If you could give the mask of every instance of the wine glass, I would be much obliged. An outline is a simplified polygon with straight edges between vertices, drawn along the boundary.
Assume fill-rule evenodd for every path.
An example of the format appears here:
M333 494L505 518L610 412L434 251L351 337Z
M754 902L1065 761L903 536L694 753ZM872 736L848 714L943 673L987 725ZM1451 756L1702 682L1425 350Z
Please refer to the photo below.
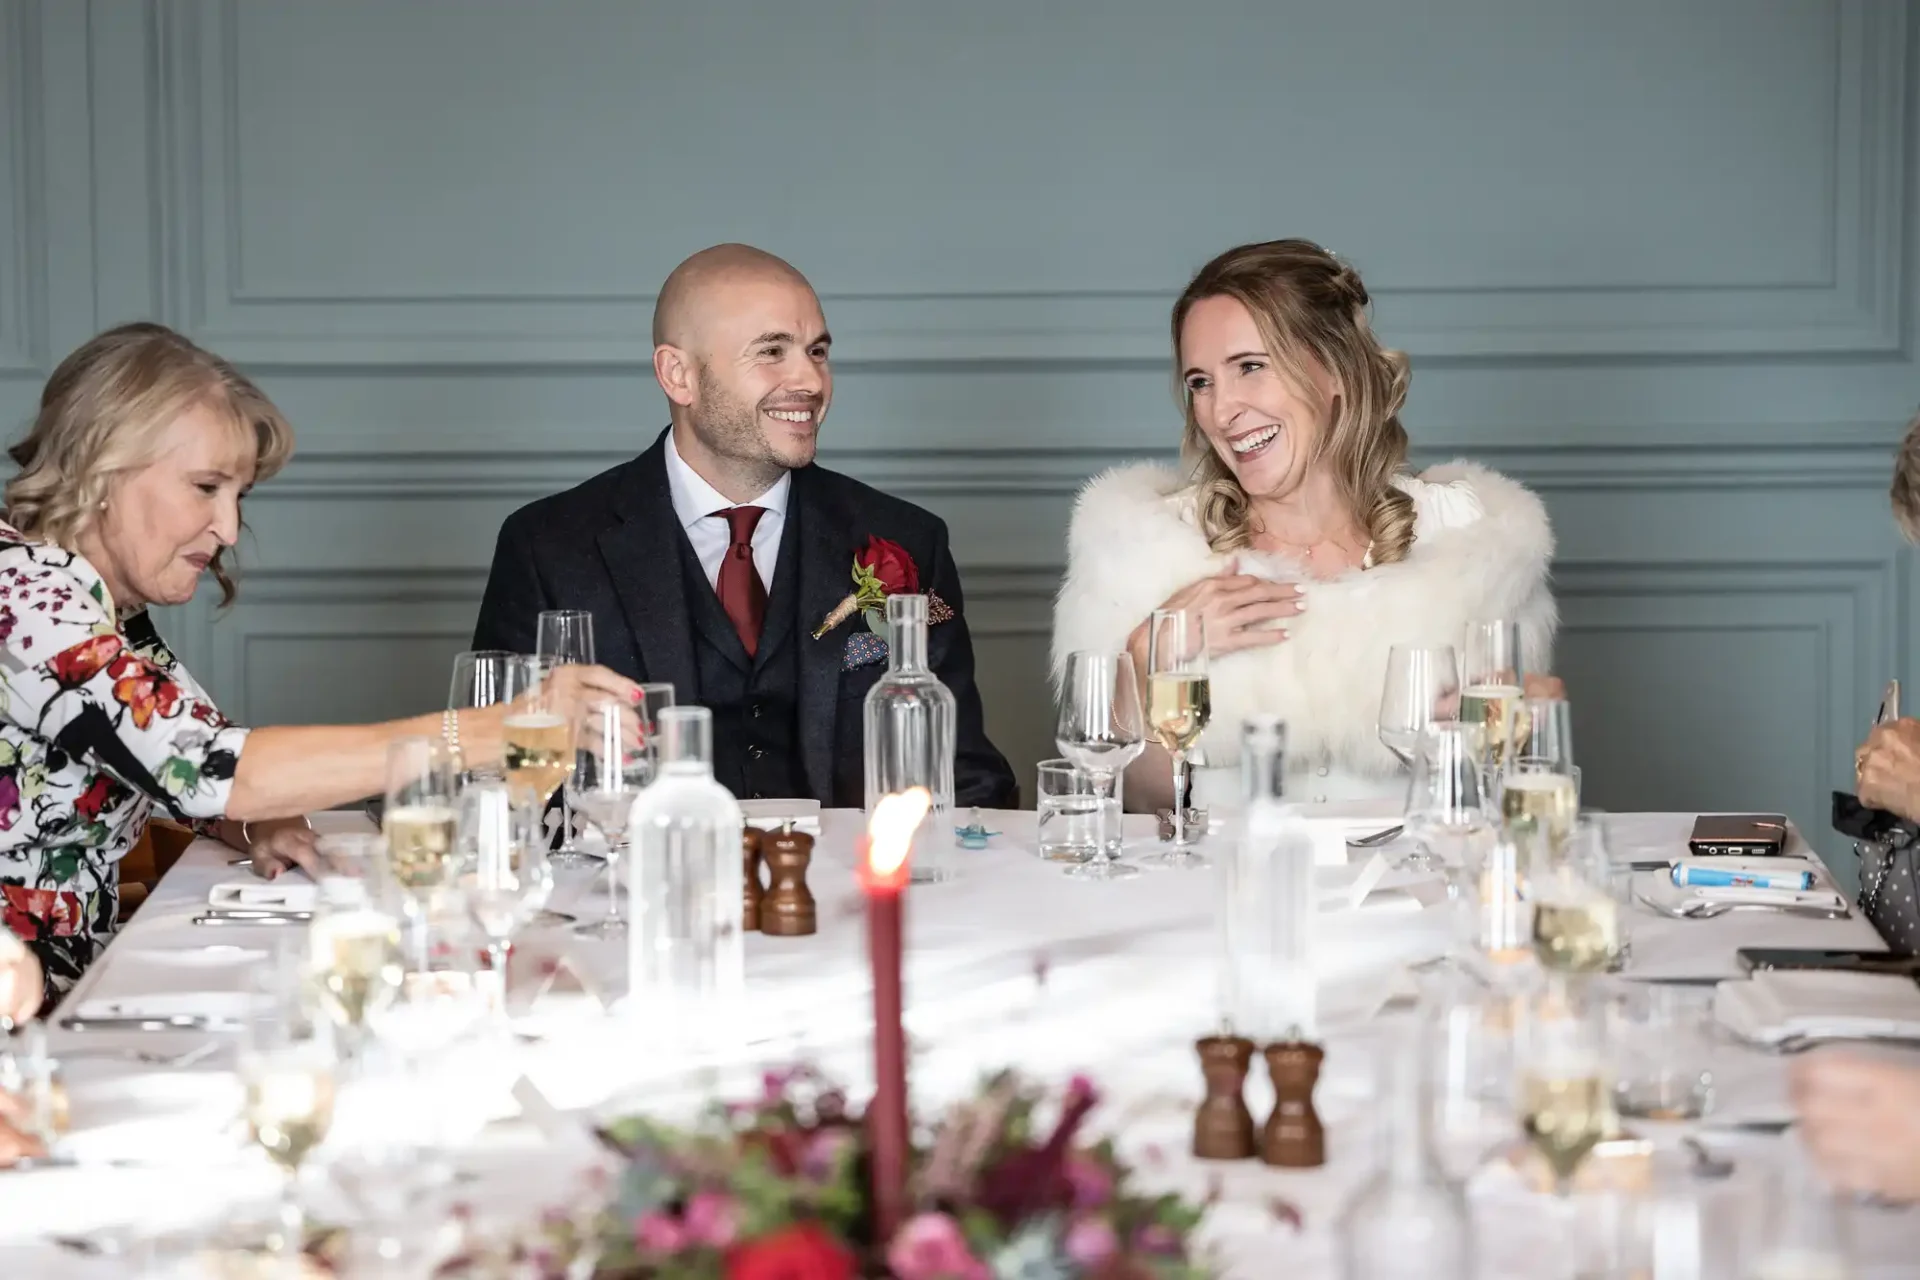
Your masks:
M321 853L323 870L319 879L316 908L306 934L306 977L321 1005L339 1031L341 1058L352 1059L362 1045L369 1017L394 998L404 973L402 911L378 866L360 867L364 874L334 874L331 869L345 866L361 851L381 848L379 837L353 834L345 845L336 834L330 849Z
M1556 1194L1568 1198L1580 1166L1614 1123L1603 1004L1589 992L1552 973L1544 987L1525 1000L1518 1059L1518 1106L1525 1134L1552 1172Z
M531 656L499 650L464 651L454 657L448 702L448 710L457 711L480 708L515 701L537 683L538 661ZM464 759L459 764L469 777L499 777L499 768L494 762L479 763Z
M455 787L453 754L442 739L423 737L407 737L396 740L389 746L383 827L392 877L401 888L416 896L428 895L450 880L455 856Z
M1068 868L1068 876L1108 880L1136 875L1139 869L1119 863L1110 849L1105 826L1116 777L1144 750L1144 722L1140 705L1139 686L1130 654L1082 651L1068 655L1055 741L1062 755L1087 772L1093 780L1098 809L1095 854L1091 861Z
M1468 623L1461 660L1461 700L1459 720L1475 731L1477 757L1488 777L1496 778L1505 767L1513 726L1523 695L1523 671L1518 623L1508 620L1482 620Z
M1457 717L1460 684L1456 656L1452 646L1420 646L1394 645L1390 651L1378 722L1379 740L1405 765L1410 765L1422 731L1436 720L1451 720Z
M566 709L555 696L553 682L543 678L511 708L503 723L505 777L518 802L529 805L542 814L573 768L574 725ZM556 865L585 866L599 860L583 851L557 851L552 860Z
M512 935L518 928L548 913L542 910L553 890L553 878L539 830L538 811L530 806L514 804L511 790L501 782L471 785L462 797L464 819L462 839L469 851L471 869L465 881L467 907L487 937L490 966L495 977L501 1018L505 1019L509 949Z
M1553 698L1525 698L1516 719L1509 765L1502 780L1500 802L1503 823L1536 829L1546 836L1545 849L1550 856L1557 857L1571 833L1578 810L1579 795L1574 774L1569 702Z
M1142 859L1156 865L1192 868L1207 864L1188 847L1198 837L1187 828L1192 799L1189 753L1210 722L1210 691L1207 642L1204 616L1184 610L1155 610L1150 619L1148 640L1147 727L1173 760L1172 849Z
M1413 870L1431 870L1440 865L1470 871L1477 863L1475 845L1491 832L1482 791L1482 776L1477 764L1471 730L1456 721L1436 721L1421 732L1412 766L1403 822L1416 847L1402 865Z
M604 919L576 927L577 934L608 940L625 937L628 924L621 914L617 870L633 800L653 779L656 761L649 745L655 736L652 709L609 698L592 700L586 707L576 737L575 765L566 787L571 808L599 830L604 840L607 871L608 908Z
M275 1251L285 1256L298 1256L305 1243L305 1215L299 1192L299 1173L307 1157L325 1138L332 1124L336 1082L336 1054L329 1023L306 1003L298 969L277 956L256 973L256 999L241 1020L237 1068L244 1095L243 1106L249 1141L260 1148L284 1173Z
M595 650L592 614L583 610L549 610L540 612L537 621L536 658L543 676L558 665L591 665L595 660ZM562 843L551 859L556 865L578 867L590 865L599 860L578 845L573 826L573 813L564 792L561 796ZM564 777L564 773L555 782L556 787Z

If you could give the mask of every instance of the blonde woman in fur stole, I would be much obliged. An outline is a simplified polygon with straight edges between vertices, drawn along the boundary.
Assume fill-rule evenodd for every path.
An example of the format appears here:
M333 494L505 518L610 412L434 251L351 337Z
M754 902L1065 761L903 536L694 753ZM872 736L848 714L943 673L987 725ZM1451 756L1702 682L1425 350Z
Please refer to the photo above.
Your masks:
M1471 619L1517 619L1527 667L1546 672L1557 618L1547 579L1554 538L1543 506L1527 488L1482 467L1461 461L1412 474L1407 466L1408 437L1398 417L1410 382L1406 356L1383 348L1369 325L1367 292L1356 272L1310 241L1285 240L1235 247L1204 266L1174 306L1171 321L1185 422L1182 472L1151 464L1121 467L1093 479L1078 498L1069 533L1068 571L1055 611L1052 656L1056 681L1071 651L1127 649L1144 677L1148 618L1155 608L1184 608L1204 616L1211 655L1212 726L1202 744L1215 767L1231 763L1244 717L1264 711L1287 721L1290 795L1306 802L1400 796L1406 785L1399 763L1378 740L1376 725L1389 649L1396 644L1459 645ZM1127 807L1147 811L1171 805L1171 764L1164 750L1151 746L1127 773ZM1535 694L1558 685L1530 681Z

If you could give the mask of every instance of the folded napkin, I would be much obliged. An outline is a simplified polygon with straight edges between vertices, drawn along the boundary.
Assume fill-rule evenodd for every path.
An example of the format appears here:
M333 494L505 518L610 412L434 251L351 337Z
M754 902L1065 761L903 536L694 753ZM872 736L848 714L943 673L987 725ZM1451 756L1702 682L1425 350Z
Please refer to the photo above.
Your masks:
M224 991L179 992L175 991L122 996L103 996L83 1001L76 1010L62 1009L63 1015L83 1020L157 1018L204 1018L215 1021L234 1021L261 1007L262 996L255 993Z
M318 887L311 883L264 882L257 879L227 881L214 885L208 893L209 907L226 910L238 909L290 913L304 913L313 911L318 899Z
M1830 889L1817 888L1806 890L1771 889L1752 887L1691 886L1686 888L1683 900L1692 901L1787 907L1802 907L1839 912L1847 910L1847 902L1841 894Z
M762 830L777 830L790 823L795 831L818 836L821 830L821 806L818 801L807 799L762 799L739 802L747 825Z
M1715 991L1715 1017L1738 1037L1751 1042L1770 1045L1793 1039L1920 1039L1920 987L1903 975L1811 970L1761 970L1747 982L1722 982Z

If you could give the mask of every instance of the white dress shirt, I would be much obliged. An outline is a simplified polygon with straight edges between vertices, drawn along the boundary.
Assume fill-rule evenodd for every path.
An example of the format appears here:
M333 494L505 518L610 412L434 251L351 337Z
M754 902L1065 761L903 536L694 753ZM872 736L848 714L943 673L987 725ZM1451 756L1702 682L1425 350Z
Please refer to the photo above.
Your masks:
M771 488L749 503L732 504L695 471L678 452L671 431L666 440L666 468L673 507L710 586L717 586L717 578L731 540L730 524L722 512L736 505L758 506L764 509L752 537L754 564L764 589L771 591L791 487L791 473L783 473Z

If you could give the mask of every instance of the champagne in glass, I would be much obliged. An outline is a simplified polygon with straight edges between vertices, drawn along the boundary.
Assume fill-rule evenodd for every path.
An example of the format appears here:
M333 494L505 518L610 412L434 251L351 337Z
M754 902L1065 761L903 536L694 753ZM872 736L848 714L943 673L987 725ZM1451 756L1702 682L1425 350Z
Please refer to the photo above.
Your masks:
M514 712L504 720L506 776L510 785L543 807L574 767L571 727L562 713L544 707Z
M496 650L464 652L455 656L447 709L456 712L514 702L537 685L537 660L531 656ZM456 767L469 777L499 777L500 763L496 760L479 760L469 757L456 761Z
M1604 1137L1612 1119L1606 1079L1596 1066L1590 1064L1561 1071L1530 1070L1522 1077L1520 1103L1524 1132L1554 1175L1558 1194L1567 1195L1580 1165Z
M1116 777L1144 750L1146 729L1141 707L1140 688L1131 658L1127 653L1076 652L1069 655L1062 680L1062 704L1056 729L1056 744L1064 757L1090 776L1096 797L1097 827L1094 859L1067 869L1067 875L1085 878L1114 879L1138 874L1138 869L1115 861L1105 832L1106 799L1112 795Z
M1512 620L1470 621L1465 633L1460 671L1462 686L1459 719L1478 734L1481 767L1496 779L1508 763L1515 721L1523 694L1523 671L1519 625Z
M305 1242L305 1216L298 1192L298 1172L311 1151L325 1139L332 1122L337 1054L327 1021L307 1002L310 989L291 953L283 953L253 973L255 1002L242 1021L237 1066L249 1139L285 1172L279 1209L280 1229L275 1244L278 1254L289 1257L300 1254Z
M369 1014L391 1000L399 988L404 970L400 924L394 917L365 901L327 908L317 913L308 931L308 968L310 980L328 1013L343 1030L358 1033L365 1025Z
M1572 776L1554 769L1550 762L1522 758L1506 776L1501 799L1503 825L1543 833L1551 851L1562 849L1572 831L1578 811L1577 794Z
M1210 717L1210 691L1205 616L1183 610L1156 610L1149 620L1146 726L1173 760L1172 849L1145 859L1157 865L1191 868L1206 865L1189 847L1198 836L1189 829L1188 819L1192 806L1189 752L1208 725Z
M412 891L429 891L446 883L451 875L455 859L455 812L450 800L445 803L411 804L388 808L383 818L393 876L400 885Z
M1436 721L1454 720L1458 711L1459 680L1456 654L1451 646L1422 646L1394 645L1391 649L1377 724L1380 740L1404 766L1411 764L1422 732Z
M1544 968L1571 973L1597 973L1609 970L1620 949L1620 924L1617 904L1602 891L1583 885L1574 888L1558 883L1560 876L1558 872L1541 886L1533 909L1533 939L1535 955Z
M296 1054L253 1056L243 1066L246 1118L250 1140L291 1175L296 1172L309 1153L323 1141L331 1125L334 1099L334 1075L331 1063Z

